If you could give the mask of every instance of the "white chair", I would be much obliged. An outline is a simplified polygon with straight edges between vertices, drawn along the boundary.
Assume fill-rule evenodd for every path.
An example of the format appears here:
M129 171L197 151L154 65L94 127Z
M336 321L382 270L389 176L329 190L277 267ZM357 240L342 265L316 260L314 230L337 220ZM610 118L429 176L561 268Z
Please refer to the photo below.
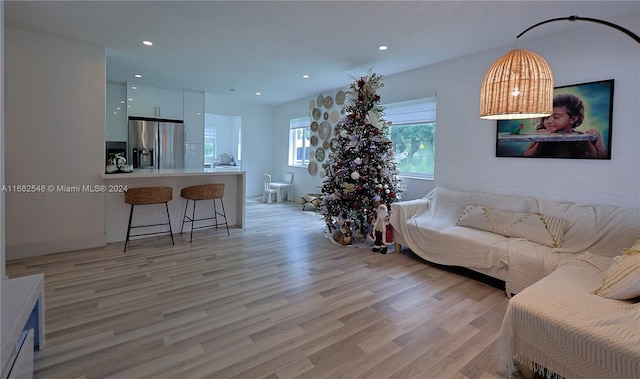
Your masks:
M288 201L293 201L292 185L293 177L293 172L285 172L284 177L284 182L270 182L270 188L277 190L277 201L282 202L285 194Z
M272 203L273 197L273 196L278 194L278 190L274 188L271 188L271 175L267 174L262 174L263 180L263 202L265 202Z

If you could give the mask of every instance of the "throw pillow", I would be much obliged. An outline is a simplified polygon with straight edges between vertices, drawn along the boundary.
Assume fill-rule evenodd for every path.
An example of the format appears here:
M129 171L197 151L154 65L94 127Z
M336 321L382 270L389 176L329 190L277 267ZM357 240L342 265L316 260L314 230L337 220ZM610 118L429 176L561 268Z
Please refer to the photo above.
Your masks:
M546 215L539 213L531 213L511 211L491 208L486 206L470 205L469 204L457 220L456 225L471 227L511 237L518 237L522 238L551 247L558 247L561 245L567 221L561 218Z
M611 299L627 300L640 297L640 238L633 246L625 251L622 255L615 257L604 278L600 287L592 293Z

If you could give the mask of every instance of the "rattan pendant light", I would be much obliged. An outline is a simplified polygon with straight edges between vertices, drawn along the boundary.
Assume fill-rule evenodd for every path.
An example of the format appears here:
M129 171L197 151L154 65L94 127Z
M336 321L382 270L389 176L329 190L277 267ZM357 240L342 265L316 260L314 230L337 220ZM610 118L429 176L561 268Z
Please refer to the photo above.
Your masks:
M554 85L553 75L550 66L543 57L533 52L523 49L515 49L504 55L494 62L485 75L481 86L480 101L480 118L487 119L518 119L542 117L550 115L553 107Z
M481 85L480 98L480 118L497 120L534 118L549 116L552 112L552 105L554 93L554 81L551 68L543 57L533 52L523 49L516 48L503 56L493 63L485 75ZM582 18L576 15L572 16L547 20L531 26L517 36L516 40L528 31L540 25L555 21L565 20L572 21L590 21L611 27L623 32L633 38L636 42L640 43L640 37L627 29L606 21L590 18Z

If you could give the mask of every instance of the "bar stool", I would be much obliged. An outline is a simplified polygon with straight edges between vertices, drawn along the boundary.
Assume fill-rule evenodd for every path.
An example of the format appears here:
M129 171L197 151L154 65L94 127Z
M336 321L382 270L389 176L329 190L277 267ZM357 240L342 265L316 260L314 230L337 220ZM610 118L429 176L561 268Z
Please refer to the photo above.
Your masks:
M181 190L181 197L187 199L181 230L182 235L185 222L191 222L190 244L192 242L193 230L203 228L214 226L216 227L224 225L226 226L228 237L230 235L223 202L224 188L224 183L214 183L210 184L205 184L186 187ZM202 200L211 200L213 204L213 217L200 218L196 219L195 214L196 202ZM197 227L194 227L194 221L215 220L215 223L210 224ZM187 216L187 210L190 199L193 203L193 207L191 217ZM219 199L222 209L222 213L217 211L216 203L215 199ZM218 223L218 216L224 217L224 223Z
M164 234L168 233L171 235L172 245L175 245L171 225L167 202L172 200L172 187L136 187L132 188L128 188L124 195L126 203L131 205L128 227L124 249L125 254L130 237L159 234ZM135 205L142 205L161 204L164 203L167 215L167 222L161 223L132 226L132 221ZM163 231L131 235L131 229L155 226L162 226L165 225L169 225L169 231Z

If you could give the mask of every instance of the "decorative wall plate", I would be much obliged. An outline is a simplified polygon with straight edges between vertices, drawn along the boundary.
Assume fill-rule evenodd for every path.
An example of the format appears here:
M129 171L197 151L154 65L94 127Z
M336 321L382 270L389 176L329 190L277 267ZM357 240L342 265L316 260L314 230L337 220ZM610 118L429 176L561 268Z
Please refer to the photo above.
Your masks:
M325 177L325 173L324 171L320 171L319 176L321 177L319 178L323 178Z
M321 139L325 140L329 137L331 130L331 126L328 121L323 121L319 124L318 131L318 135Z
M332 151L336 151L338 149L339 141L339 140L335 139L331 139L330 144L330 148Z
M316 135L312 135L310 139L311 146L316 146L318 143L318 137Z
M312 132L316 132L318 129L318 123L316 121L312 121L310 127Z
M324 120L328 120L329 118L329 114L328 112L324 112L323 114L323 118Z
M325 108L329 109L330 108L333 106L333 98L332 100L331 96L328 96L324 98L324 102L323 103Z
M321 94L317 96L316 103L318 107L322 107L324 100L324 98L322 94Z
M322 162L323 161L325 157L325 153L324 149L321 148L317 148L315 152L315 157L318 162Z
M339 119L339 115L338 111L335 110L330 113L330 121L335 124L336 123L337 123Z
M316 162L310 162L308 165L308 173L311 175L315 175L317 172L317 166Z
M312 112L312 115L315 120L317 120L321 117L321 113L320 109L316 108L314 108Z
M337 92L335 96L335 103L339 105L340 105L344 104L345 98L345 92L341 90Z
M314 100L310 100L309 105L309 110L312 111L314 111L312 110L316 107L315 102Z
M328 150L330 147L330 145L328 141L324 141L322 145L322 147L324 150Z

